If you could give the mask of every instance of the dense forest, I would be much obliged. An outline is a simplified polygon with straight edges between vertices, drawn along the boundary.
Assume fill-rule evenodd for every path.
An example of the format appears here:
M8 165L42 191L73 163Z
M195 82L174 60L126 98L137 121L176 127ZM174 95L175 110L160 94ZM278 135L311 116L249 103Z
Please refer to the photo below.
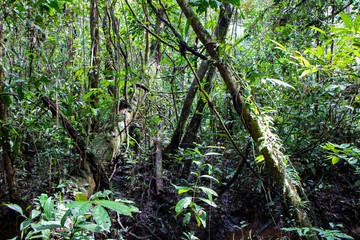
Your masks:
M72 0L1 0L0 8L0 239L307 239L360 239L360 18L360 2L355 0Z

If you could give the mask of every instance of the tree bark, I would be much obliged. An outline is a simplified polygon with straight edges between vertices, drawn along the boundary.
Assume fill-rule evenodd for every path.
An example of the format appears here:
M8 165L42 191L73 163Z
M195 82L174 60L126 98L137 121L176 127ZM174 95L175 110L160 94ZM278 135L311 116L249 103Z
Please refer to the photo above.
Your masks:
M198 101L196 109L194 114L189 124L181 144L182 147L194 147L194 143L196 140L196 135L200 126L203 112L205 108L206 103L201 97ZM232 14L232 10L228 4L225 8L221 8L219 17L219 21L218 21L214 31L214 35L217 41L221 43L224 41L229 27ZM216 70L212 64L206 78L206 84L204 88L205 92L209 94L211 89L211 85L216 73Z
M196 142L196 135L200 126L204 110L207 103L203 98L200 98L197 103L197 106L195 111L192 117L185 133L183 139L181 143L181 147L188 148L188 147L193 148L194 146L194 142ZM206 84L204 88L205 92L210 93L212 82L215 76L216 70L213 64L210 68L206 77Z
M91 68L89 72L89 90L98 88L99 80L100 55L99 57L100 50L100 46L99 23L99 19L98 0L91 0L90 3L90 28L91 34L90 32L91 38ZM95 106L98 101L97 94L93 94L90 99L93 100L92 105Z
M86 162L89 166L92 177L96 184L95 188L91 190L103 190L109 188L109 182L106 174L100 162L95 155L87 151L87 146L85 142L77 133L71 124L62 114L58 112L55 103L53 103L49 97L43 95L39 98L47 108L52 112L53 116L58 116L61 123L64 128L65 128L72 139L79 148L81 153L81 157L86 160Z
M310 227L311 224L307 216L302 202L292 180L287 173L286 168L286 164L287 160L280 150L281 148L280 144L273 139L269 139L269 136L273 136L270 130L269 126L265 125L263 117L256 107L256 104L252 104L252 109L245 107L248 96L245 96L243 91L237 91L238 87L237 80L240 81L241 86L245 88L247 83L235 78L229 66L220 57L218 45L204 27L198 17L185 0L176 0L187 18L187 19L191 19L191 25L194 31L207 50L207 52L215 62L215 64L227 87L227 89L231 96L235 95L240 100L241 110L241 115L240 117L249 133L260 149L266 161L266 165L279 189L281 189L284 200L285 206L288 206L288 211L292 206L295 210L292 216L300 226Z
M196 79L194 77L193 81L185 98L181 112L180 117L178 121L177 126L172 136L172 138L168 146L165 148L164 153L174 153L178 148L182 138L188 117L190 113L193 101L196 95L198 88L198 83ZM208 60L203 60L197 72L197 76L198 76L200 80L202 80L206 73L209 67L210 63Z
M162 159L162 139L163 141L162 132L162 126L160 122L158 125L158 130L157 135L154 142L155 142L156 151L155 156L156 154L155 165L155 171L156 185L157 195L161 195L164 190L163 172Z
M9 95L3 94L0 97L0 136L1 138L0 143L2 150L2 166L0 167L0 171L4 171L6 176L6 181L10 195L16 193L16 186L15 171L13 165L13 161L11 153L11 148L9 134L9 130L7 126L6 128L7 122L8 108L6 99L9 99ZM0 93L4 93L5 83L5 72L3 66L4 62L3 61L3 48L2 37L3 25L0 21L0 63L3 63L0 66Z

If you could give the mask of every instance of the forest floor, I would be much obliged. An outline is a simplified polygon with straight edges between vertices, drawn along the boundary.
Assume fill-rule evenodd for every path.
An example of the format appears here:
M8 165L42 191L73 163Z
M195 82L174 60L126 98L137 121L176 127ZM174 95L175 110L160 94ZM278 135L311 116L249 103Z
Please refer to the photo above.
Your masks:
M127 168L119 169L115 172L112 186L116 197L134 201L136 206L140 209L142 213L134 214L135 219L123 218L122 226L127 226L127 230L122 232L126 239L137 239L137 237L148 236L144 239L178 239L185 237L184 232L192 231L200 239L297 239L294 232L287 232L281 229L287 226L287 219L281 212L282 208L280 199L270 184L259 186L259 181L249 173L248 176L238 179L227 192L215 200L220 208L207 208L208 223L207 228L198 227L194 219L189 226L185 227L181 225L182 217L177 218L173 207L180 198L175 189L170 183L181 184L168 170L164 177L167 188L165 194L158 196L154 190L155 181L152 173L151 166L138 163ZM325 172L317 171L316 178L304 178L305 190L311 203L310 217L316 226L326 229L336 229L351 236L355 239L360 239L360 195L359 188L353 186L359 176L349 175L346 166L339 164L329 171ZM2 205L10 202L20 204L24 209L31 204L33 198L48 190L45 185L41 185L38 181L45 181L35 177L28 176L19 181L19 197L15 198L10 195L2 196L0 200L0 240L12 238L19 233L19 226L23 219L13 211ZM114 222L114 228L120 228L118 224ZM51 191L58 191L54 187ZM120 237L114 234L113 238ZM265 174L264 178L270 180Z

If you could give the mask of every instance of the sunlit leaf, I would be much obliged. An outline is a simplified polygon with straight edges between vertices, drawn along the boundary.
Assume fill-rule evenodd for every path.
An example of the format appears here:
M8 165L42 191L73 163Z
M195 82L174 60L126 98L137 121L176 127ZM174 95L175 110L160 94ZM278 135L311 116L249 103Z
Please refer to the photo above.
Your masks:
M216 196L218 196L218 194L212 189L207 187L201 186L197 188L201 189L204 193Z
M197 198L200 200L204 202L213 207L218 207L215 202L212 201L208 199L204 198Z
M351 18L346 13L342 12L340 13L341 17L341 18L345 24L347 28L352 29L353 27L353 23Z
M18 205L16 204L4 204L5 206L13 210L14 210L24 216L22 208Z
M325 31L322 30L314 26L310 26L310 28L311 28L325 35L326 35Z
M357 15L354 21L354 29L356 33L359 29L360 23L360 14L357 14Z
M332 163L334 166L337 162L338 164L339 158L340 157L335 156L333 156L332 159Z
M271 82L271 83L280 85L285 87L289 87L295 89L294 87L287 83L283 81L277 79L269 78L265 78L267 79L263 79L261 80L265 82L267 81Z
M287 49L281 44L273 40L269 40L271 41L277 45L278 46L280 46L278 47L284 51L287 51Z

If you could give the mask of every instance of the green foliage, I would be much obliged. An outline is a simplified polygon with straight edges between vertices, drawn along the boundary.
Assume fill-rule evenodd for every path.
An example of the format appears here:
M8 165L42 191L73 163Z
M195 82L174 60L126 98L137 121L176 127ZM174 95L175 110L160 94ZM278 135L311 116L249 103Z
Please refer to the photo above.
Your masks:
M325 229L325 230L321 228L310 228L312 229L305 227L301 228L282 228L283 230L290 231L296 231L299 236L302 237L314 237L313 234L316 233L318 237L322 238L320 239L333 240L350 239L354 239L354 238L344 233L339 230L333 229ZM335 226L331 224L329 224L333 227ZM342 226L340 225L336 225L340 227Z
M210 181L218 182L218 180L211 176L213 169L211 165L206 163L204 164L199 160L194 160L193 162L196 166L198 172L191 172L191 174L196 176L195 183L188 187L172 185L178 190L178 195L185 193L190 193L193 195L184 197L180 200L178 202L175 207L176 217L180 214L185 211L186 213L183 219L183 224L186 225L189 223L192 215L194 216L199 227L201 225L206 228L206 213L204 208L199 204L202 202L209 206L214 207L218 207L213 200L213 196L217 196L217 193L212 189L208 187L199 185L202 178L210 179ZM218 153L210 152L204 155L196 149L192 149L193 157L202 159L204 156L219 155ZM207 166L208 170L207 174L200 174ZM201 195L205 195L206 197L201 197Z
M37 204L31 212L30 216L24 215L21 207L15 204L4 204L8 207L18 212L25 220L20 224L21 239L28 239L37 238L48 239L51 237L60 237L64 239L92 239L91 233L101 233L105 234L111 231L111 219L106 209L110 210L123 215L130 216L139 211L136 207L126 204L120 200L107 200L98 198L107 198L111 191L96 192L88 201L86 197L83 193L76 194L75 201L65 202L61 200L61 193L58 200L54 200L46 194L42 194L37 200Z

